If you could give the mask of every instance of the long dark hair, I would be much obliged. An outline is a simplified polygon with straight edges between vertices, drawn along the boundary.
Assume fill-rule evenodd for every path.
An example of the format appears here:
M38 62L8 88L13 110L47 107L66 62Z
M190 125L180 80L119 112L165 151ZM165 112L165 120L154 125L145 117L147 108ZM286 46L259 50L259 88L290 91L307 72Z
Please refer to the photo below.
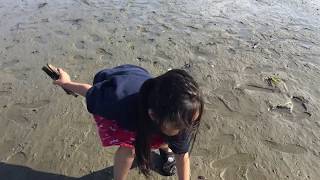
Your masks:
M165 123L169 122L174 123L176 128L186 130L190 133L189 143L191 143L191 147L188 153L191 153L199 127L204 105L201 93L198 85L194 79L186 71L179 69L173 69L157 77L146 80L143 84L139 92L139 118L137 126L135 146L136 161L140 171L147 177L150 175L150 169L151 139L154 129L152 127L155 123L160 127ZM152 109L152 110L156 116L157 122L155 122L148 116L148 109ZM194 115L198 112L199 114L196 120L194 119Z

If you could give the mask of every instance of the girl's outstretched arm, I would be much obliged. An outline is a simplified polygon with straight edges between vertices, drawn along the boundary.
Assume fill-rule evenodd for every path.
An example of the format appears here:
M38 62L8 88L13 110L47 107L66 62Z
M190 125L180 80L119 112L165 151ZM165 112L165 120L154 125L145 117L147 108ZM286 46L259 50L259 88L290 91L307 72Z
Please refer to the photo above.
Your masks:
M176 164L177 169L178 173L179 180L190 180L190 164L189 153L185 153L183 154L175 154Z
M54 84L58 85L66 89L73 91L73 92L83 96L85 96L88 90L89 89L93 86L92 85L83 83L72 82L69 75L63 69L59 68L58 69L58 70L60 74L60 78L57 80L53 81L53 85Z

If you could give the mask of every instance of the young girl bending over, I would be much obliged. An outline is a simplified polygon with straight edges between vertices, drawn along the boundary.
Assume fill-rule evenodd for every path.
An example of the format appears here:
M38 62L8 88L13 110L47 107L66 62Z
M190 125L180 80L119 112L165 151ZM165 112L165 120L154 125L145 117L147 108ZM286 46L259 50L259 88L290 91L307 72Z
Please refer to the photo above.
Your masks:
M198 85L192 77L186 71L179 69L173 69L157 77L152 77L147 70L141 67L127 64L108 69L105 69L97 73L94 78L93 85L78 83L71 81L69 76L66 72L59 68L60 78L52 83L86 97L87 110L92 114L96 123L100 138L103 146L119 146L115 154L114 161L114 176L116 180L125 180L135 157L140 171L147 177L150 175L150 161L151 149L159 149L163 161L162 166L162 173L169 176L176 174L176 169L180 180L190 180L190 165L189 154L192 149L198 130L199 125L204 106L202 97Z

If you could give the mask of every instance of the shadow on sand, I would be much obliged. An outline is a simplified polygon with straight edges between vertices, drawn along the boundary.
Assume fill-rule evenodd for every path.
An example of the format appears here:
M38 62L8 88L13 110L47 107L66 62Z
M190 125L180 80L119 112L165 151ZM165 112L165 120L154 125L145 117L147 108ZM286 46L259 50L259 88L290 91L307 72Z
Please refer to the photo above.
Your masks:
M113 178L113 166L108 167L104 169L100 170L78 178L74 177L70 177L68 176L39 171L32 169L28 167L18 165L14 165L1 162L0 163L0 179L11 180L102 180L100 179L107 180L112 180ZM153 164L152 167L152 171L154 171L159 174L161 174L160 168L161 162L160 156L156 153L152 152L152 160ZM134 162L131 169L136 168L137 166L135 162Z

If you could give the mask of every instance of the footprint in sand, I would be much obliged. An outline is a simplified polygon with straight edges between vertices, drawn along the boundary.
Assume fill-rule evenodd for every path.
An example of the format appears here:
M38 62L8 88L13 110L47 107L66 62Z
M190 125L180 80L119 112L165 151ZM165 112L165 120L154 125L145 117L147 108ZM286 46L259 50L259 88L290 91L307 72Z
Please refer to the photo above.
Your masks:
M283 105L279 105L274 107L271 107L271 111L274 112L280 113L281 114L288 118L293 119L302 119L307 118L312 116L312 115L308 110L307 105L308 101L303 97L299 96L293 96L291 99L291 100L287 106Z
M312 116L307 107L308 102L304 97L300 96L293 96L289 101L284 104L275 105L271 104L268 104L271 112L275 112L279 113L287 118L291 120L297 120L307 118ZM285 85L284 86L284 90L280 88L277 86L271 86L273 85L266 86L255 84L247 84L243 86L243 89L247 89L247 90L260 92L271 93L282 93L283 91L287 91L287 89ZM272 77L270 81L268 77L267 81L272 84Z
M97 54L105 56L105 55L112 56L113 54L112 53L107 51L103 48L98 48L96 51Z
M3 82L0 90L0 96L7 96L12 94L13 86L12 88L12 83L8 82L4 82L4 84Z
M11 94L12 94L12 92L8 90L0 90L0 96L7 96Z
M23 152L19 152L17 153L10 157L11 158L7 161L10 163L24 163L26 162L28 158L26 154Z
M40 9L46 6L48 3L42 3L38 4L38 9Z
M35 101L31 103L15 103L14 105L21 108L34 108L32 109L36 108L40 108L50 103L50 100L46 100L47 99L43 100Z
M292 97L293 107L293 112L297 117L302 118L309 117L313 115L309 112L309 111L307 107L308 102L304 97L300 96L294 96Z
M229 112L233 112L236 111L232 109L234 108L231 108L230 104L232 104L226 100L225 99L221 97L217 97L219 103L220 102Z
M253 91L257 91L269 93L280 93L280 90L276 88L261 86L263 85L252 84L248 84L244 86L245 89Z
M3 137L2 136L3 140L1 144L0 153L0 158L3 159L7 157L14 148L16 143L17 143L14 139L14 137L10 137L13 139L8 138L10 139L5 138L7 137Z
M269 49L265 49L265 54L266 54L271 57L277 59L279 59L281 57L281 53L277 50L274 48L267 48Z
M254 66L248 66L243 69L243 71L247 74L255 74L263 72L272 72L274 71L274 67L273 67L270 65L255 65L257 66L252 67Z
M91 6L91 4L86 0L79 0L86 5Z
M172 57L168 55L163 51L161 50L157 50L156 52L156 56L165 60L171 60L172 58Z
M76 29L80 29L81 28L81 24L84 20L82 18L79 18L75 19L64 20L65 22L69 22L71 25L76 27Z
M8 90L0 90L0 96L7 96L12 94L12 92Z
M230 115L232 113L236 112L236 107L237 109L236 105L235 108L233 106L235 105L222 97L207 95L204 98L206 104L206 108L209 110L214 110L218 111L223 114L226 115Z
M73 25L78 25L84 20L81 18L77 18L75 19L63 20L70 23Z
M29 103L15 103L13 106L9 107L6 113L6 117L18 123L19 124L26 125L30 124L30 120L27 116L29 112L27 111L29 110L35 112L37 112L38 109L50 103L52 101L48 100L39 100Z
M221 179L224 180L247 180L246 176L247 168L243 166L231 166L233 167L229 167L223 170L220 174Z
M229 145L234 143L235 139L235 135L231 134L224 134L222 135L221 135L214 139L213 141L215 144L224 145Z
M34 39L34 41L39 43L42 44L46 44L47 42L47 41L44 37L40 36L35 36L37 37L34 37L33 41Z
M255 155L247 153L239 153L226 157L226 158L214 161L211 162L210 165L211 168L225 168L233 166L245 166L249 164L250 164L255 161Z
M306 148L303 147L299 145L295 144L283 144L277 143L273 141L266 140L265 139L264 144L267 146L272 149L283 152L287 153L298 154L306 153L307 152Z
M102 38L96 34L91 34L90 37L93 42L98 42L102 41Z
M142 32L140 33L145 33L149 32L146 27L142 26L137 26L138 31Z
M10 74L11 72L15 77L16 78L19 80L26 80L28 77L28 75L31 70L31 68L27 67L23 67L25 68L18 69L14 69L10 70Z
M14 59L12 60L7 62L3 62L0 67L2 68L0 69L4 69L12 67L19 63L21 61L18 59Z
M73 60L78 61L82 61L83 64L85 61L86 60L90 61L95 59L92 57L85 57L81 55L74 55L73 58ZM76 63L74 62L70 63L72 64Z
M58 35L63 36L68 36L71 35L67 32L66 32L59 30L55 30L57 31L53 31Z
M11 120L12 120L17 123L23 125L27 125L31 122L30 121L27 117L26 115L21 109L13 107L10 107L6 113L6 117Z
M84 60L84 57L81 55L74 55L73 58L75 60Z
M196 45L198 46L193 46L192 49L194 55L201 57L206 57L211 56L209 55L213 53L209 50L211 49L207 47L201 43L202 44Z
M78 49L85 49L86 47L85 41L81 40L82 41L76 41L78 42L74 43L74 46Z
M232 48L228 48L227 50L230 54L235 55L237 51L236 50Z
M267 178L259 169L251 167L249 167L245 175L246 176L246 180L267 180Z

